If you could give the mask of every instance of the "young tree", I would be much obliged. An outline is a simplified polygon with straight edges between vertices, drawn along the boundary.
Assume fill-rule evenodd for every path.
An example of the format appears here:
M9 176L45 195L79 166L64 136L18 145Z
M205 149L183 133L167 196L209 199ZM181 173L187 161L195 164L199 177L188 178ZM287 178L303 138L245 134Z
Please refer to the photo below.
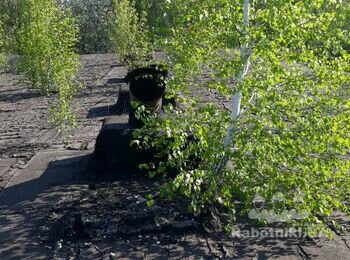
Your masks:
M75 51L78 31L75 20L68 11L64 12L61 8L58 7L55 0L18 0L19 15L18 26L16 30L16 39L18 44L17 48L21 58L19 67L26 79L30 81L34 88L38 89L44 94L49 95L56 92L58 96L50 108L51 116L51 123L62 130L66 130L70 127L75 125L75 117L70 104L71 100L77 89L77 85L74 79L79 67L78 57Z
M114 15L111 22L111 40L118 58L123 65L125 65L131 69L145 65L150 58L152 48L149 37L149 33L145 21L145 15L143 11L137 12L134 0L113 0L113 5Z
M346 154L350 149L350 105L349 101L350 71L350 53L342 48L349 45L350 33L348 27L344 26L348 21L350 9L349 1L301 1L287 0L255 1L205 0L199 1L169 0L164 14L171 12L169 36L163 41L166 51L170 55L175 74L170 86L174 89L184 90L194 85L231 97L231 108L227 110L210 103L201 106L195 105L193 98L187 98L183 109L172 113L166 120L147 118L147 126L164 135L151 140L142 129L136 133L144 147L151 146L161 148L160 155L168 154L168 160L157 165L142 165L155 173L164 173L168 167L179 166L180 174L163 188L164 194L171 197L174 192L180 192L191 199L193 210L200 210L209 205L222 204L235 216L235 201L239 200L247 211L255 207L253 200L258 195L265 199L264 208L276 215L283 216L283 222L301 227L311 235L327 231L326 220L336 210L350 214L350 161ZM204 83L199 83L188 75L200 75L202 72L211 75L211 79ZM194 156L202 159L198 168L190 171L185 167ZM196 140L183 148L190 132ZM287 213L296 212L299 218ZM163 150L165 142L169 149ZM260 220L268 221L263 215Z

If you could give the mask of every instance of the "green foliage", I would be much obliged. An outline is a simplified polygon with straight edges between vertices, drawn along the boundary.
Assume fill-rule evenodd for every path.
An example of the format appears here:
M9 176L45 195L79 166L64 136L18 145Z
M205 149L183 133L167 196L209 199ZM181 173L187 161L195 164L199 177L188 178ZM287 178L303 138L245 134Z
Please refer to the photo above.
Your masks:
M5 62L4 51L5 51L4 48L4 35L3 24L3 20L1 16L0 17L0 69L1 67Z
M73 16L77 19L79 26L79 42L77 43L78 47L79 53L106 53L111 50L111 45L109 37L110 27L109 18L111 15L113 9L111 0L73 0L75 1L60 0L62 6L71 10Z
M40 90L44 94L49 95L53 93L57 93L57 98L53 103L50 109L51 115L51 123L62 130L66 130L71 126L75 126L75 118L70 103L77 89L77 85L74 79L79 67L78 57L75 53L75 46L77 42L77 34L78 32L75 19L73 19L68 11L64 12L56 5L56 1L52 0L22 0L18 1L20 13L18 27L16 33L18 44L18 50L21 58L19 67L27 80L31 82L33 87Z
M164 10L166 3L165 1L149 0L136 0L135 7L139 14L143 13L145 19L144 21L147 27L149 32L149 36L153 44L157 44L157 41L168 33L170 18L172 13L165 15Z
M285 223L302 227L310 236L322 232L329 233L323 221L335 211L350 213L350 162L345 153L350 150L350 104L349 100L350 72L350 54L342 47L349 46L350 36L349 28L344 26L348 20L350 7L348 2L320 1L286 1L278 0L253 2L250 7L250 26L243 25L243 2L223 0L215 1L206 0L198 1L177 0L169 1L164 11L172 13L169 22L172 26L168 32L169 36L163 40L164 47L171 58L171 65L175 73L174 78L169 82L170 88L184 93L195 84L228 97L239 92L242 96L242 108L238 120L232 121L230 112L214 104L197 105L194 98L184 97L182 111L171 111L171 115L165 119L148 118L146 127L163 134L152 140L143 128L136 133L142 147L159 147L160 155L167 154L169 159L157 166L147 165L154 173L166 174L166 168L188 164L193 157L201 157L202 161L197 169L190 171L181 166L181 172L176 179L165 185L162 194L170 197L177 191L192 199L192 208L199 211L205 207L222 204L235 216L235 201L239 200L247 211L256 207L252 200L258 195L265 199L264 208L279 213L294 210L305 213L303 219L288 218ZM198 83L192 79L203 73L209 74L212 78L203 83ZM233 127L228 148L223 145L229 125ZM189 132L195 136L196 141L184 148ZM241 79L242 68L251 64L244 80ZM218 171L218 163L224 159L228 162L222 171ZM283 194L283 201L275 199L276 194ZM242 55L239 50L248 47Z
M7 50L8 53L18 53L17 47L17 43L15 35L15 33L18 23L19 14L18 5L18 1L14 0L2 0L0 3L0 15L2 23L3 36L2 41L3 39L3 48Z
M149 37L149 33L146 25L144 12L138 13L135 6L135 2L132 0L113 0L114 13L114 17L111 23L112 23L111 38L114 46L115 52L122 63L123 64L130 68L136 68L145 65L150 58L152 50Z
M7 0L3 0L5 1L0 2L0 67L4 65L6 60L5 57L5 53L9 51L11 49L7 39L9 34L8 32L10 27L9 24L9 10L8 5L13 6L13 1Z
M152 207L155 203L155 201L152 195L150 195L150 194L146 196L146 204L148 207Z

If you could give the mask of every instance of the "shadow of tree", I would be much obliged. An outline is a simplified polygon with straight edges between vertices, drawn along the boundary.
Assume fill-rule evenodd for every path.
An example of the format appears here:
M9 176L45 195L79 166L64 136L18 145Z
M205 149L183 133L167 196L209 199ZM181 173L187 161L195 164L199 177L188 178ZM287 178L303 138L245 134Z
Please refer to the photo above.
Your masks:
M20 101L23 100L35 98L42 96L44 96L40 93L41 92L28 90L28 91L20 93L8 93L9 91L4 92L6 93L0 93L0 102L15 103Z
M194 216L186 211L186 201L180 198L173 201L157 199L155 206L147 207L145 203L147 194L158 194L161 179L150 179L140 175L122 173L117 169L102 177L96 177L87 169L92 155L80 152L68 152L62 155L53 152L35 156L27 168L18 173L18 183L10 184L0 196L0 259L33 259L50 258L54 253L56 257L66 258L74 256L84 259L95 259L112 256L119 258L180 259L212 259L216 258L237 259L246 259L301 258L298 245L302 242L306 243L304 239L289 237L230 236L222 232L207 233L203 227L202 217ZM81 237L74 232L77 213L81 217L87 235ZM243 218L238 220L237 225L242 231L257 228L248 220Z
M53 156L40 156L36 155L31 161L26 169L20 170L14 178L18 180L10 184L0 193L0 259L23 259L28 257L31 259L47 258L51 256L52 251L42 243L40 236L42 232L41 227L50 211L51 207L63 196L77 192L81 189L81 185L92 180L92 176L86 172L86 164L90 156L86 155L60 160L55 160L49 163L44 161ZM69 154L74 156L74 153Z

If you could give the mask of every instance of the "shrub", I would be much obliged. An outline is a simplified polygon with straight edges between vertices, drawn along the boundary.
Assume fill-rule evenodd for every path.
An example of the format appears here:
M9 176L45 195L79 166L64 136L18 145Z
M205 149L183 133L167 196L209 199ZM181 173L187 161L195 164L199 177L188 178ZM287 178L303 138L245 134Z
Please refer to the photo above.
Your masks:
M51 123L55 126L59 126L61 130L67 130L69 126L75 126L75 118L70 103L77 89L77 85L74 79L79 67L78 57L75 51L78 30L75 19L71 15L68 10L64 11L56 5L56 1L52 0L19 0L19 6L20 14L16 33L16 37L18 42L18 50L21 57L19 67L27 80L31 82L33 87L39 90L47 96L57 92L57 98L53 103L50 109L51 115Z

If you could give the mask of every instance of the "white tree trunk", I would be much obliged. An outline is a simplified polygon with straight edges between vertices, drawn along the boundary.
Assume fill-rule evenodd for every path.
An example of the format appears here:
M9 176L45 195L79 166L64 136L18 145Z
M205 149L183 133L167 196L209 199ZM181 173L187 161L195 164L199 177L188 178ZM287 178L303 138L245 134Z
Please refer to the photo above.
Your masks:
M233 129L234 129L234 123L238 118L240 114L241 110L241 104L242 94L238 91L236 91L232 98L231 119L232 120L228 127L224 142L224 151L228 148L231 142ZM241 60L245 62L242 64L242 68L236 79L237 82L242 82L248 72L250 64L249 57L249 46L246 41L241 47L240 54ZM249 8L250 4L249 0L244 0L244 19L243 24L246 29L249 25ZM217 171L220 172L227 162L228 158L225 156L218 164Z

